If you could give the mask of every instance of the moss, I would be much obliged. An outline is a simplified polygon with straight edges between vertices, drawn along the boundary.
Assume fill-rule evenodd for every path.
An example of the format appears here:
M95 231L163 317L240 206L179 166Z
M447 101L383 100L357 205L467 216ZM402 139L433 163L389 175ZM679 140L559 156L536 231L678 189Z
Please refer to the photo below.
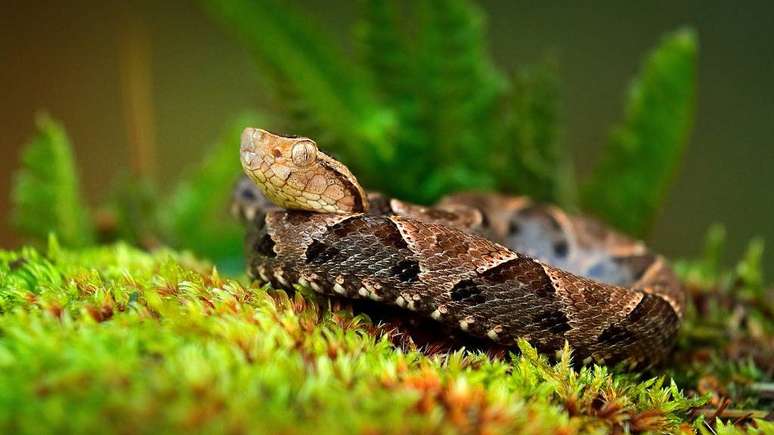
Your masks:
M411 347L397 346L394 334L335 304L298 293L293 296L220 276L213 267L184 253L166 250L148 254L122 244L76 251L62 249L53 237L45 254L31 248L0 254L0 430L7 433L74 432L106 432L147 433L196 430L203 432L357 432L380 433L429 432L543 432L576 433L627 429L633 432L707 429L703 414L692 410L716 399L711 392L685 394L674 381L649 375L615 373L603 367L572 368L569 348L552 364L528 345L520 342L520 353L505 361L466 351L428 356ZM683 382L693 391L698 381L684 373ZM733 431L734 426L720 424L718 430ZM737 378L744 368L726 373ZM690 354L688 345L677 356Z
M689 430L703 425L703 419L695 419L690 409L704 405L708 397L686 396L675 383L662 377L650 378L633 374L616 374L603 367L572 368L569 348L553 364L522 342L520 355L505 361L466 351L428 356L414 348L395 346L392 333L326 300L314 301L298 292L294 296L222 277L211 266L184 253L164 250L148 254L122 244L76 251L61 249L54 239L45 254L30 248L0 254L0 429L3 433L86 432L150 433L194 430L202 432L363 432L367 433L442 432L495 433L513 431L571 433L627 429L633 432Z

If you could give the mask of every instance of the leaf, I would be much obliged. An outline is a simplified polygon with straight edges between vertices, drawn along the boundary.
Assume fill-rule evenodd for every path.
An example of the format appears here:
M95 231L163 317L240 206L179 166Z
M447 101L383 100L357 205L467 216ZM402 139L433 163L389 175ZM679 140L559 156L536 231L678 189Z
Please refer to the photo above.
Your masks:
M501 191L522 193L541 201L567 204L571 199L571 173L567 150L563 149L558 137L559 81L555 65L549 62L544 64L521 69L513 76L511 93L508 97L508 113L506 119L505 135L498 141L501 145L493 162L498 171L498 184Z
M355 34L358 45L360 59L370 78L374 83L381 97L389 102L397 104L409 104L413 98L411 86L414 72L410 65L411 61L411 51L405 34L400 27L398 13L395 2L379 0L360 0L360 17L357 23Z
M762 238L754 238L749 243L741 261L736 265L736 273L741 286L738 297L749 300L761 300L765 306L766 302L765 296L766 290L764 280L762 262L765 244ZM774 308L774 303L770 305Z
M462 161L470 170L489 171L492 157L497 120L496 116L500 100L507 87L507 81L494 65L487 52L484 30L484 16L478 8L467 0L432 0L419 3L419 30L417 38L419 49L417 63L421 67L415 90L421 99L420 108L421 118L427 130L428 139L433 145L430 154L437 168ZM441 191L429 193L437 195L448 192Z
M712 224L707 232L703 253L701 259L707 278L707 282L717 281L721 275L722 260L726 247L726 231L724 226L719 224Z
M78 247L90 244L94 239L94 230L88 211L79 190L79 185L71 145L62 126L47 115L41 115L36 119L38 134L27 144L22 152L21 167L15 175L12 195L13 211L13 222L18 229L38 242L43 243L51 232L56 233L63 245Z
M683 29L665 37L659 47L647 57L639 76L631 85L626 106L626 114L623 124L615 129L599 163L590 180L582 187L582 200L585 208L625 231L638 236L644 235L651 224L681 159L692 125L695 95L697 45L695 33L689 29Z
M241 260L244 231L234 218L229 215L229 206L232 190L241 173L238 153L241 131L248 126L264 125L266 121L264 117L255 113L245 113L236 118L225 131L198 168L190 172L188 176L181 181L170 195L166 206L160 210L160 217L166 237L173 246L183 247L218 262L227 262L226 266L237 263Z
M399 14L397 2L377 0L360 0L360 15L355 30L359 58L381 101L389 106L395 115L397 127L392 135L394 152L391 157L379 171L390 175L376 180L365 179L380 183L372 187L402 198L420 200L421 194L416 181L431 176L428 172L438 172L431 157L434 144L430 142L419 112L419 90L417 52L409 41L409 36L402 25L407 19Z
M315 137L324 145L333 146L358 173L376 174L379 163L390 159L393 153L391 133L395 126L393 113L378 102L372 89L362 80L363 74L357 65L346 60L347 56L335 47L328 35L317 29L309 20L286 4L272 0L203 0L204 5L226 28L235 32L253 53L260 67L296 99L295 103L302 104L314 124L314 130L324 135ZM297 133L309 134L308 130Z

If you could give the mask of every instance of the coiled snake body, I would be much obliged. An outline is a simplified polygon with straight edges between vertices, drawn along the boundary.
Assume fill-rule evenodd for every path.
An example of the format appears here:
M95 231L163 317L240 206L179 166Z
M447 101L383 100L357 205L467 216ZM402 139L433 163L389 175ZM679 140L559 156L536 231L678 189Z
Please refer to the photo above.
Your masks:
M663 258L648 251L644 245L607 228L592 219L569 215L554 207L533 203L527 198L478 193L458 194L446 198L430 209L374 194L366 194L346 167L318 150L316 144L308 138L278 136L263 130L247 128L242 135L241 161L248 178L239 183L234 206L247 218L250 229L246 244L249 274L282 288L297 282L324 294L367 299L402 308L474 336L507 346L513 346L519 336L546 353L554 352L569 341L578 360L641 365L656 363L667 354L683 316L684 296L674 275Z

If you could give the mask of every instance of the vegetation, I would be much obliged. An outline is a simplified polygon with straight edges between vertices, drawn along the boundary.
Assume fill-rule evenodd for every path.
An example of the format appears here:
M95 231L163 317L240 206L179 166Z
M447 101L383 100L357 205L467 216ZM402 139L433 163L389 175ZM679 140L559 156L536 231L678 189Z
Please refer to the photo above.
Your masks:
M22 169L16 174L13 195L15 207L13 219L19 229L35 239L42 240L53 230L70 246L83 246L93 242L94 236L87 209L80 195L77 175L70 144L64 129L57 122L44 115L38 118L37 122L39 133L26 147L22 156Z
M645 236L677 168L690 131L695 93L696 37L689 28L670 33L645 59L642 70L630 88L623 124L615 129L591 179L575 182L569 155L560 140L560 85L555 61L525 66L509 75L499 70L486 54L483 14L467 0L437 0L419 3L412 9L416 34L409 34L394 1L361 0L362 13L354 35L357 56L351 61L331 37L291 7L272 0L202 0L205 8L251 49L273 96L273 109L284 108L277 118L247 113L231 124L199 166L175 188L164 192L147 179L119 180L110 202L98 208L96 228L81 207L48 208L53 193L71 204L84 204L78 197L77 179L65 133L51 121L42 122L39 135L32 141L16 189L17 214L36 218L18 220L21 230L40 242L50 230L57 230L64 242L78 247L98 236L101 241L121 240L147 247L161 244L192 250L234 271L241 254L236 226L221 224L228 219L224 204L239 172L232 159L241 126L254 125L311 136L349 165L366 187L408 200L429 204L448 192L475 189L520 193L572 209L581 208L636 236ZM34 159L42 146L61 151L44 161ZM51 176L59 176L54 193L39 187Z
M229 193L239 173L235 151L240 129L249 124L311 136L350 165L367 187L426 204L454 190L477 188L522 193L595 214L632 234L645 236L673 177L690 131L695 93L696 37L689 28L670 33L647 57L627 96L625 113L589 180L576 181L560 135L561 86L553 60L505 74L486 54L483 14L468 0L429 0L409 8L412 26L407 26L394 1L361 0L354 59L305 16L276 0L201 0L206 9L251 50L282 111L277 119L249 112L227 127L197 168L170 190L136 177L117 178L108 201L90 210L81 198L70 146L63 129L49 117L38 120L39 130L26 149L14 188L14 221L30 239L30 246L0 253L0 431L10 433L125 431L129 433L180 432L365 432L372 433L627 432L774 433L771 410L774 405L774 297L761 272L762 241L754 240L735 269L723 267L723 228L711 228L703 256L675 264L689 292L689 306L676 350L667 365L639 373L622 373L614 368L574 366L569 348L550 361L525 343L504 358L463 350L446 353L420 349L391 324L375 324L342 303L320 298L299 287L293 296L239 280L242 230L227 217Z
M199 432L367 432L371 433L454 432L498 433L516 431L573 433L617 430L640 431L702 431L709 434L713 408L705 408L710 396L697 396L667 378L652 375L616 374L603 367L572 368L569 348L552 364L522 341L519 354L506 361L464 351L427 356L386 326L378 326L344 306L300 293L292 296L221 277L214 268L186 255L163 249L151 255L122 244L73 251L61 248L53 236L44 252L29 248L0 254L0 429L5 433L102 432L107 428L126 433L151 433L195 430ZM759 433L772 429L772 423L756 420ZM737 432L733 425L717 422L727 433Z
M620 228L634 234L641 235L653 219L682 155L682 151L692 125L695 86L696 42L692 33L683 31L666 38L660 47L647 59L640 77L632 85L626 109L626 118L623 124L614 131L603 158L593 176L583 188L584 205Z
M554 64L528 65L510 76L494 66L485 48L482 13L468 0L432 0L399 11L398 2L361 0L362 15L356 30L356 61L351 61L327 34L314 27L302 15L273 0L202 0L209 10L252 51L265 77L281 85L273 87L277 105L291 105L285 125L294 132L320 138L323 146L333 148L367 186L408 200L429 203L452 191L479 189L519 193L574 208L575 188L567 150L559 140L560 89ZM630 87L624 123L613 131L611 141L591 179L581 182L582 208L633 234L645 235L677 166L690 131L695 93L696 37L690 28L671 33L645 60L642 70ZM621 182L609 183L612 174Z

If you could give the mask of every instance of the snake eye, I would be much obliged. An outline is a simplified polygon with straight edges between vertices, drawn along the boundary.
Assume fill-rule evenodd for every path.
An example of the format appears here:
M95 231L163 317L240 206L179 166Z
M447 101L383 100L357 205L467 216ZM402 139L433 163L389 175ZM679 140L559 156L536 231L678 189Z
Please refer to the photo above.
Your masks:
M313 141L308 140L304 140L294 144L291 150L292 162L299 167L304 167L310 165L316 160L317 152L317 148Z

